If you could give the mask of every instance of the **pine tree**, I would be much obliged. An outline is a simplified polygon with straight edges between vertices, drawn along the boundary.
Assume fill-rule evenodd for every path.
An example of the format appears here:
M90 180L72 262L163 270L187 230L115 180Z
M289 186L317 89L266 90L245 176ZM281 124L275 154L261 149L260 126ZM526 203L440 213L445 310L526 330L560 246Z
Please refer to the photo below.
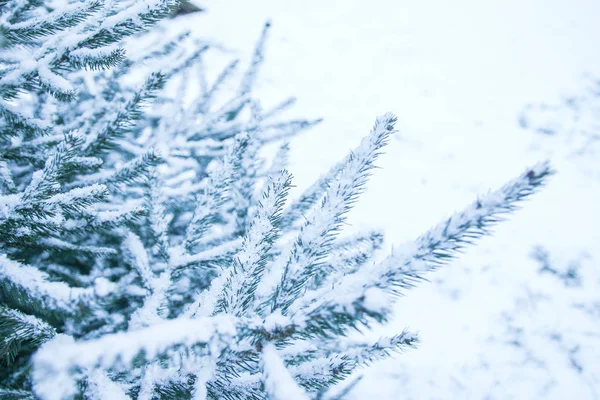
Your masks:
M125 57L122 42L171 14L179 2L168 0L120 1L1 1L0 148L0 398L15 399L264 399L329 398L326 391L358 368L418 343L417 335L407 331L366 344L343 339L354 330L385 322L397 297L424 278L425 274L447 263L539 188L552 172L547 164L536 165L495 192L489 193L377 263L374 255L383 243L379 232L338 238L348 212L362 192L376 160L393 131L396 118L389 113L379 117L361 144L292 202L287 199L293 177L285 169L288 147L284 142L269 166L258 155L264 144L283 141L319 120L278 120L279 113L294 103L292 98L265 112L252 94L270 23L265 26L251 63L230 100L219 96L225 81L232 78L238 64L232 62L211 85L201 72L209 44L177 45L192 39L186 34L155 41ZM185 97L189 74L199 72L200 95L188 102Z

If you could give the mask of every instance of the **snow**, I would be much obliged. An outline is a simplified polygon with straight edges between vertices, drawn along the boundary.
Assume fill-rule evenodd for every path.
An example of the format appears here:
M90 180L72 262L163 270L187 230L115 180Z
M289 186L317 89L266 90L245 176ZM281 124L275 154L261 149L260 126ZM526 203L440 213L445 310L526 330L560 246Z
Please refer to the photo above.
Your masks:
M239 249L242 243L242 239L235 239L213 247L208 250L202 251L192 255L188 254L181 254L174 251L171 255L170 258L172 264L172 268L182 267L190 264L214 259L221 255L223 255ZM176 249L180 252L181 252L181 249Z
M118 384L114 382L107 376L105 372L99 370L95 370L88 375L87 381L89 386L86 391L86 395L90 396L90 400L129 400L130 398L126 393L124 388L123 388Z
M73 204L83 200L92 201L102 197L106 197L108 193L106 186L102 184L94 184L86 187L72 189L67 192L54 195L46 200L45 203L64 206Z
M117 13L104 19L99 28L106 29L113 29L118 25L129 20L130 21L139 26L143 26L145 24L139 19L139 15L151 9L154 9L158 7L164 7L171 3L167 0L142 0L131 3L128 7Z
M42 301L46 302L47 306L60 308L64 310L72 310L76 305L77 300L84 297L89 297L93 295L93 289L79 288L73 288L62 282L47 281L48 275L34 267L22 264L8 259L6 255L0 253L0 279L6 280L12 284L29 293L33 298L37 298Z
M153 282L155 278L150 266L148 255L144 246L140 239L136 234L129 232L126 236L123 245L124 252L130 259L130 261L133 266L138 272L144 284L148 289L152 288Z
M263 375L265 383L265 389L271 399L276 400L308 400L309 396L296 382L286 367L273 344L268 344L263 348L262 357Z
M256 84L262 102L276 104L291 92L300 98L295 113L327 117L323 124L290 144L290 158L299 191L333 163L332 172L312 187L326 193L319 213L308 213L298 241L319 248L314 254L293 243L271 266L275 274L286 270L283 280L269 278L258 294L269 294L269 284L282 281L284 301L291 290L303 289L306 270L320 261L337 225L350 225L351 232L375 227L387 232L386 255L394 244L391 255L356 275L333 274L322 290L310 291L304 299L263 319L252 315L243 328L275 330L306 322L305 308L319 311L339 303L339 311L354 312L353 307L386 313L397 300L378 278L391 277L402 290L420 284L397 304L396 319L386 326L365 330L364 345L342 347L351 358L367 362L401 344L407 323L420 330L423 344L419 350L372 366L353 394L355 399L369 396L417 398L597 398L600 391L597 343L599 310L597 261L598 174L591 173L598 158L586 141L598 127L593 93L566 102L550 107L534 105L555 97L586 68L598 71L596 5L583 0L486 3L464 0L447 4L438 0L408 3L347 1L343 6L308 0L299 5L265 0L237 3L234 14L230 4L206 0L209 13L180 19L194 28L194 35L210 35L245 50L269 13L274 15L264 72L255 83L245 78L241 92ZM129 331L77 343L68 335L56 335L34 355L34 389L42 400L58 400L75 395L75 370L90 374L91 397L123 398L125 389L114 383L98 367L117 373L140 354L149 359L179 345L208 344L208 355L214 358L229 344L235 351L262 348L261 366L270 399L305 399L309 397L295 380L321 380L347 360L317 347L325 356L287 370L283 358L304 345L280 353L273 344L224 341L239 333L233 316L213 317L225 288L231 288L228 302L238 314L241 295L252 291L255 277L262 274L261 257L270 248L265 238L274 233L275 197L267 197L247 238L189 255L219 201L201 203L183 248L171 248L169 264L151 262L138 236L127 235L123 249L147 290L128 284L127 292L145 295L144 306L131 315ZM238 263L225 268L181 318L164 322L161 310L174 269L238 250ZM92 287L81 289L50 281L46 273L0 256L0 278L69 312L82 296L108 296L120 287L105 278L96 278ZM428 275L429 285L414 274L438 269L444 262L510 210L502 202L518 200L549 167L541 162L495 192L480 195L521 172L524 166L550 156L560 172L547 188L488 237L452 265ZM71 92L69 83L50 69L55 58L74 45L85 35L56 36L36 54L18 53L24 62L4 76L0 83L15 81L31 70L57 91ZM206 398L205 381L220 373L213 364L201 365L191 356L179 366L161 366L156 360L137 372L144 374L140 398L150 398L153 384L185 372L201 370L194 397ZM389 108L400 116L399 129L364 197L349 216L338 210L353 205L373 158L391 131L391 114L380 118L371 135L355 147L359 137L364 137L374 116ZM165 0L122 2L123 12L107 19L101 27L112 29L126 19L142 25L137 13L152 4L166 4ZM91 201L105 193L104 185L72 189L44 200L47 204L68 205L75 198ZM50 181L68 148L63 149L35 174L24 196L35 196L41 184ZM22 198L11 194L0 196L0 221L12 215ZM170 181L184 197L202 189L188 183L196 177L179 175ZM224 164L213 163L215 177L231 177L237 160L235 150ZM124 211L100 211L86 210L99 223L125 218ZM222 122L209 115L201 125L218 138L222 128L238 122ZM586 140L549 140L547 136L562 138L574 122ZM242 375L230 385L257 383L256 377ZM252 100L245 98L225 104L221 110L233 109ZM65 247L69 245L54 238L44 244ZM139 155L145 144L126 147ZM168 220L158 208L151 218ZM76 228L83 221L66 221L67 228ZM4 109L5 118L18 118L11 109ZM154 220L153 227L158 233L165 226ZM128 204L130 212L137 212L137 201ZM358 149L344 159L348 148ZM98 253L102 248L80 248ZM447 246L442 238L453 237Z
M286 316L282 315L280 310L276 310L269 314L265 319L263 325L266 331L274 331L278 328L284 328L293 324L290 318Z
M7 336L2 338L2 343L7 343L13 340L18 341L26 340L29 338L34 338L45 337L54 334L56 330L42 320L34 316L25 314L21 312L3 307L2 312L3 317L13 321L19 321L22 325Z
M201 343L207 343L215 336L230 337L236 334L235 321L229 316L190 320L182 318L168 321L134 331L122 332L104 336L99 339L79 342L74 342L72 338L62 334L47 342L36 352L33 358L34 370L34 390L39 397L44 400L59 400L73 394L75 382L70 372L77 368L109 368L118 363L122 365L128 365L132 359L142 353L146 359L150 359L174 346L179 345L189 346ZM62 356L56 358L57 353Z
M265 260L272 245L272 240L277 237L277 230L273 223L281 212L284 195L289 190L291 177L287 171L280 171L279 175L275 176L270 180L257 209L256 214L249 227L240 250L236 256L234 263L234 272L229 279L224 294L228 312L238 316L253 303L255 290L261 280L266 262ZM223 271L224 276L227 272Z
M390 300L389 296L384 291L380 289L375 287L371 287L365 291L364 296L364 301L363 303L366 308L375 312L383 312L389 309L390 305Z
M474 0L402 2L379 0L368 2L278 2L273 0L227 3L205 0L206 13L190 17L194 35L223 42L243 56L254 43L265 20L273 21L263 66L256 87L265 106L292 94L299 99L292 112L305 116L324 117L324 122L290 143L290 170L294 175L295 195L311 184L364 136L374 116L391 109L398 117L399 133L391 142L367 188L348 219L353 229L382 228L386 235L385 254L393 244L409 242L480 195L519 174L528 165L549 158L557 173L542 190L495 228L495 236L483 240L452 264L428 276L432 283L422 282L398 302L395 321L371 335L396 334L409 325L420 332L420 348L371 367L354 392L354 399L376 395L380 398L435 399L525 398L529 399L596 398L600 387L591 377L599 375L598 363L586 362L581 374L568 363L568 353L543 336L548 324L562 317L571 322L570 332L586 332L598 319L577 317L572 306L580 289L561 287L540 275L529 253L538 244L569 259L587 250L594 266L598 261L597 232L599 196L597 154L575 154L585 140L569 140L563 133L572 129L581 132L594 128L592 96L586 93L578 112L558 107L564 98L582 96L582 74L600 77L598 3L592 0L575 0L479 2ZM506 314L514 316L528 343L519 347L505 344ZM533 283L543 295L534 312L525 313L517 306ZM546 365L522 364L519 356L533 348ZM528 104L534 104L526 110L532 130L521 129L517 120ZM591 295L580 303L598 302L595 280L584 290ZM557 132L553 137L533 131L550 124ZM556 304L561 305L559 316L551 314ZM224 20L236 30L222 30ZM551 104L545 109L535 106L540 103Z
M117 285L111 282L107 278L99 277L94 280L94 286L95 294L100 297L105 297L112 293L115 293L117 289Z
M377 118L371 133L364 138L359 145L341 164L339 174L336 178L330 177L331 182L324 195L319 207L308 215L296 241L292 244L291 248L282 253L282 257L287 257L287 261L283 264L285 268L281 271L272 271L282 276L275 300L276 306L287 308L286 303L297 298L296 294L305 286L310 272L331 245L331 240L337 230L345 221L344 215L361 192L371 169L381 147L387 142L389 135L393 133L393 122L396 118L391 114L386 114Z
M0 196L0 220L5 220L9 218L14 217L14 211L17 206L21 204L21 194L12 194L10 195L6 195Z
M43 84L47 85L49 87L54 91L58 91L64 93L68 93L73 92L74 88L73 87L68 80L57 74L51 71L49 65L51 61L53 61L54 56L55 55L51 54L38 61L37 68L38 75Z

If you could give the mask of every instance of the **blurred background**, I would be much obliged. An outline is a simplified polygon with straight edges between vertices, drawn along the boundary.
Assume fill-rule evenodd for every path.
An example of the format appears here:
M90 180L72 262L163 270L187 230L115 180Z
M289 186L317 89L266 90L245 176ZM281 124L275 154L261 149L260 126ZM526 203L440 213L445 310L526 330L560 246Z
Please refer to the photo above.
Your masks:
M600 205L600 4L597 0L411 1L277 1L273 0L231 1L204 0L193 2L203 10L178 16L178 26L192 28L193 34L222 46L215 58L247 60L266 19L273 24L256 93L266 107L292 94L299 99L294 114L325 121L291 141L291 168L298 193L349 151L369 130L376 116L389 111L399 116L399 132L379 161L380 167L350 217L350 231L380 227L386 232L386 249L412 239L444 217L541 160L550 159L558 172L544 191L535 196L487 239L399 301L395 320L369 335L397 332L406 327L419 331L423 340L419 349L369 367L353 395L358 399L375 394L384 399L600 399L600 254L599 243Z

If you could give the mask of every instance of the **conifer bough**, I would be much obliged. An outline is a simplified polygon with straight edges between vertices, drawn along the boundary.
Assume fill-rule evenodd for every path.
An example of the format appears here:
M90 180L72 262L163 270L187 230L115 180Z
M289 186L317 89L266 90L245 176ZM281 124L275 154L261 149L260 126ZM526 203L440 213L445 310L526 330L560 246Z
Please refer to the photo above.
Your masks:
M272 120L293 103L292 98L265 112L251 92L263 56L269 22L259 40L250 64L232 98L224 101L219 96L223 82L231 79L239 63L230 63L210 86L202 69L208 45L201 43L190 52L176 44L189 39L189 34L153 41L153 47L125 56L121 40L145 29L154 21L168 16L177 2L156 0L111 2L54 0L46 3L22 0L0 3L2 46L0 53L0 323L0 399L278 399L339 399L329 390L359 368L418 344L418 335L407 330L371 343L348 340L347 333L386 321L398 296L454 257L516 208L518 203L541 187L552 171L548 163L537 164L496 191L487 194L406 245L397 246L383 261L374 261L383 241L379 231L338 238L347 214L364 189L375 162L394 130L395 115L381 115L361 144L296 199L287 201L293 178L285 168L289 146L285 142L269 166L260 159L257 152L264 144L292 136L319 120ZM183 100L190 73L197 73L201 95L190 103Z

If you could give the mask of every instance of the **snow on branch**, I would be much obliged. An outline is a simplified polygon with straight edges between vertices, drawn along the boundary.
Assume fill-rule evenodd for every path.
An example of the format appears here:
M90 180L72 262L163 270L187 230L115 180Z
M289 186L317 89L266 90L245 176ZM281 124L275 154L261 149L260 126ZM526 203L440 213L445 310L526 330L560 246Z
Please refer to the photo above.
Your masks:
M47 36L62 30L76 26L85 20L91 15L99 11L103 6L102 1L96 0L82 2L70 3L65 4L42 17L29 18L21 22L7 25L3 31L4 39L11 45L27 43L41 36Z
M298 298L306 283L316 273L330 249L335 236L345 219L345 215L362 192L372 169L382 147L386 144L389 137L394 131L394 124L397 118L391 114L385 114L377 119L371 132L351 154L342 165L338 178L329 185L319 207L308 217L306 222L288 254L283 254L287 259L280 282L274 292L272 310L281 307L284 311Z
M287 171L283 170L269 182L262 199L259 203L257 212L244 238L241 249L234 259L231 274L225 286L221 299L217 306L218 311L231 313L239 316L254 302L254 294L259 283L266 265L268 253L279 234L278 229L278 224L283 206L291 185L291 176Z
M86 137L85 150L90 155L95 155L101 152L112 148L115 144L116 139L123 137L131 129L135 122L143 117L142 107L157 96L157 91L163 88L165 84L164 76L160 73L152 73L146 80L143 85L139 88L106 125L98 132L94 132Z
M366 365L379 360L383 359L394 352L399 352L409 348L414 348L418 344L419 339L417 334L406 331L390 337L383 337L371 344L352 344L339 352L343 357L354 362L358 365Z
M174 7L178 5L179 0L140 0L124 3L127 5L111 15L100 20L96 25L94 30L77 43L77 48L89 48L93 49L119 42L126 37L146 29L161 19L169 15Z
M241 167L241 162L248 143L248 139L247 135L238 135L222 161L213 166L209 173L206 188L196 207L191 221L186 229L184 242L184 246L187 252L191 253L194 247L201 240L217 218L219 214L223 212L224 205L228 197L232 179Z
M383 276L392 277L387 273L394 269L403 277L399 280L391 279L390 284L402 287L410 282L411 278L420 279L419 274L436 269L439 266L449 262L455 257L467 246L473 243L478 238L492 233L491 228L497 223L503 220L504 215L512 212L518 208L518 203L537 191L542 187L553 171L548 163L540 163L528 169L518 177L510 181L498 190L489 193L480 197L463 211L456 213L421 236L412 244L395 249L390 256L380 264L379 268Z
M56 147L52 155L46 161L44 168L34 173L31 181L23 193L23 200L24 202L30 199L41 199L49 197L49 194L53 193L59 188L58 179L62 170L66 163L74 157L83 142L82 136L77 134L67 134L61 142Z
M98 399L99 400L131 400L131 397L126 394L125 388L121 385L111 380L104 371L96 370L88 375L87 382L86 395L92 400Z
M43 320L31 315L28 315L17 310L11 309L0 305L0 359L6 364L10 365L23 347L30 346L36 347L53 337L56 333L55 329Z
M169 254L170 242L168 234L168 230L169 220L166 215L166 210L163 203L164 200L160 185L161 181L155 170L151 168L146 185L146 204L148 211L148 220L150 227L150 233L153 239L156 244L159 256L165 261L169 262Z
M42 204L60 208L68 212L80 212L91 205L106 199L109 194L105 185L101 184L94 184L86 187L72 189L67 192L54 195L49 198L42 201Z
M264 26L260 37L256 45L250 66L245 73L242 79L238 92L238 96L244 96L252 90L252 87L258 73L258 69L264 60L264 48L266 43L269 30L271 26L271 22L267 21Z
M6 194L13 193L17 190L10 170L7 165L6 161L0 161L0 196Z
M463 211L457 213L419 237L416 241L396 248L386 259L370 268L363 268L352 274L344 276L337 284L334 291L326 287L310 292L294 307L293 311L305 316L315 330L320 323L331 329L341 329L345 321L355 321L357 317L364 321L364 315L380 320L385 318L394 296L400 294L400 290L411 288L426 272L434 270L452 259L468 245L472 244L477 238L491 233L491 227L501 220L504 215L515 210L518 203L538 190L553 172L548 163L541 163L527 170L521 175L497 190L481 197Z
M91 49L87 48L79 48L69 53L69 62L72 67L78 69L86 68L92 70L99 70L114 67L125 60L125 50L119 47L110 45L100 48Z
M52 340L44 344L33 357L33 371L34 391L43 400L61 400L76 393L76 383L74 374L79 370L102 368L106 369L119 366L125 369L129 369L134 360L140 357L150 360L176 346L189 347L200 344L207 344L216 336L224 339L236 335L236 321L229 316L220 316L191 320L182 318L168 321L134 331L114 333L94 340L75 342L70 336L58 335Z
M291 375L277 350L273 344L267 344L262 351L262 356L261 360L265 389L270 399L277 400L309 400L310 398L304 389L301 388Z
M226 80L233 74L236 69L239 62L238 60L234 60L227 65L221 72L215 80L211 86L202 97L202 99L198 102L196 106L195 111L199 113L204 114L210 109L212 105L215 100L215 95L218 91L223 85Z
M141 278L144 285L147 289L151 289L155 278L155 275L151 268L147 252L141 240L136 234L129 232L126 236L122 245L124 254L126 259L136 270Z
M0 139L3 136L16 136L20 130L31 133L37 136L46 135L50 133L50 127L47 122L24 115L17 107L5 101L0 100L0 114L8 125L12 126L15 129L3 129L0 132Z
M26 265L10 260L6 255L0 254L0 298L3 298L2 292L6 292L11 289L16 289L32 300L43 302L47 307L56 308L67 311L72 310L77 306L78 300L94 295L94 288L77 288L71 287L62 282L48 281L48 275L34 267Z
M383 235L381 232L373 231L367 234L360 234L339 240L334 244L330 253L327 257L323 268L314 275L309 284L309 289L314 289L321 286L325 286L330 283L335 284L344 275L356 272L360 268L368 261L383 244Z

